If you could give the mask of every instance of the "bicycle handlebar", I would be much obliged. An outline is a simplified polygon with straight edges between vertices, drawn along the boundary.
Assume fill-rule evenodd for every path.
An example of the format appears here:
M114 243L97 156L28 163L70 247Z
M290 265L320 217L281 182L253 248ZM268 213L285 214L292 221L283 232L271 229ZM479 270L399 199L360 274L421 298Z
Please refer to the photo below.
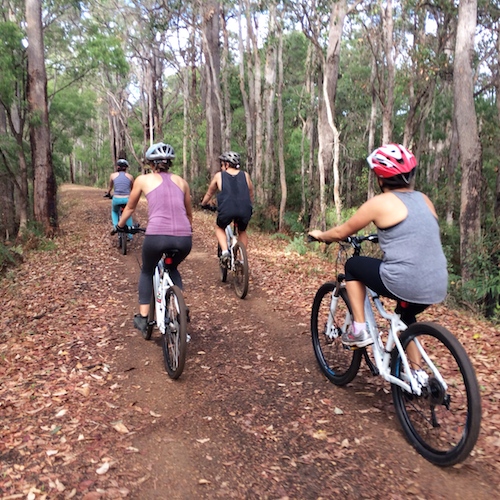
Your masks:
M378 234L370 234L365 236L349 236L346 238L337 242L342 243L347 243L351 245L355 249L361 249L361 243L365 241L369 241L373 243L378 243ZM310 235L307 235L307 243L316 242L320 241ZM325 243L330 244L334 242Z
M143 228L142 228L137 225L135 226L125 226L122 228L118 228L118 226L115 226L111 231L111 235L113 235L119 232L130 234L134 234L142 232L145 233L147 229Z
M213 205L207 204L205 205L201 205L201 207L203 210L207 210L212 212L216 212L217 211L217 207Z

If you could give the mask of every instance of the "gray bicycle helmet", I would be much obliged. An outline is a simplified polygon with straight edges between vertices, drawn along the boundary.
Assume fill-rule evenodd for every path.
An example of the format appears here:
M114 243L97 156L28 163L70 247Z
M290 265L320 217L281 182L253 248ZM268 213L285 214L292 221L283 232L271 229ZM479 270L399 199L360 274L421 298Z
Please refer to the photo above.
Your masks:
M145 156L148 161L156 162L157 161L171 160L175 158L174 148L171 145L160 142L161 143L154 144L148 149Z
M219 156L219 160L230 163L230 164L234 166L234 168L238 168L240 167L241 157L239 153L232 151L227 151L229 152L225 152Z
M118 170L126 170L128 167L129 166L128 161L122 158L121 158L117 160L117 164Z

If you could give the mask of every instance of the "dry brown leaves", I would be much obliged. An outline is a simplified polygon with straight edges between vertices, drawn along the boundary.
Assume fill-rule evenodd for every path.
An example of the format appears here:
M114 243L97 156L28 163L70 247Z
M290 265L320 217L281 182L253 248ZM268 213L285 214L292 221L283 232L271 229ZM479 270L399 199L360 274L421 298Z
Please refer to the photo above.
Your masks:
M119 398L123 376L115 371L113 354L123 348L124 317L131 316L124 305L130 296L130 283L119 274L114 265L121 257L110 246L110 221L98 216L103 209L79 199L85 189L67 187L62 194L62 235L56 240L57 250L32 253L21 266L3 278L0 293L1 321L0 336L0 494L1 498L85 498L122 498L129 494L128 487L144 480L121 468L120 456L141 451L132 447L131 436L141 429L140 409L129 407ZM258 286L272 298L273 307L295 317L304 334L308 333L310 308L316 290L320 284L333 277L335 267L314 253L302 256L286 252L286 243L255 232L250 232L250 264L253 286ZM472 459L483 465L499 468L500 428L500 391L496 381L498 369L495 363L500 357L500 332L489 323L438 305L422 315L422 319L437 320L452 331L464 345L475 366L482 392L483 410L482 432ZM215 252L214 214L195 213L195 230L206 248ZM263 439L273 439L275 429L264 427L258 430ZM312 437L328 444L332 438L319 430ZM350 443L335 443L335 449L348 453ZM300 460L311 461L322 457L304 456ZM109 201L103 200L104 204L109 211Z

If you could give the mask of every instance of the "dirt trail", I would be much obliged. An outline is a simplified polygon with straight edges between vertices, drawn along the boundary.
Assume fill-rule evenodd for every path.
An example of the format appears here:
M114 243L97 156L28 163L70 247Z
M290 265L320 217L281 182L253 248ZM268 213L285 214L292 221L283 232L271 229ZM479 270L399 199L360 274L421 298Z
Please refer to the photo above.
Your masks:
M77 220L90 219L100 229L102 267L112 268L114 279L99 291L101 304L116 304L116 309L107 311L106 321L113 340L100 348L100 356L109 361L113 378L103 387L114 387L110 400L94 399L94 410L118 416L128 432L103 432L103 456L111 456L109 471L97 479L92 473L96 466L87 467L87 483L80 476L76 492L78 498L188 499L199 498L267 498L271 499L362 498L490 499L498 495L498 460L474 455L462 465L446 469L437 468L420 457L404 439L395 416L388 387L376 383L364 369L348 388L335 388L318 371L310 342L307 315L295 316L292 297L287 303L273 290L270 282L287 280L278 266L270 275L259 271L274 264L261 256L255 244L250 250L251 283L246 300L237 299L229 284L220 284L211 225L213 216L196 212L193 250L181 269L192 320L188 328L192 337L184 373L178 381L171 381L164 371L161 347L157 331L148 343L132 328L132 316L136 309L136 293L140 256L140 236L132 243L128 256L120 256L106 233L109 228L109 201L102 200L102 192L87 188L63 187L61 197L69 212L63 224L67 233L78 230ZM302 298L303 283L296 283L297 302L313 300L310 294ZM138 218L145 225L145 206L140 206ZM69 485L59 498L67 498ZM313 288L321 282L313 279Z

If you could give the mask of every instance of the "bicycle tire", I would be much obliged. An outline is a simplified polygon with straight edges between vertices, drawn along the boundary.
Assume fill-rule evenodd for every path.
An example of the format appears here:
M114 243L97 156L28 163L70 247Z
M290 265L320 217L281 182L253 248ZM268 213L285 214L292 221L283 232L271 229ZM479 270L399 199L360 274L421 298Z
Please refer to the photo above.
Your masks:
M151 297L149 310L148 317L147 328L145 332L142 332L143 338L146 340L150 340L153 332L154 327L156 323L156 300L154 288L153 289Z
M120 246L122 255L126 255L127 253L127 234L125 233L120 233L121 242Z
M233 249L234 261L233 280L233 284L236 295L241 299L245 298L248 292L249 284L249 268L246 248L243 243L237 242Z
M444 467L456 464L466 459L476 444L480 429L481 419L481 404L479 387L473 366L463 347L453 334L443 327L431 322L414 323L401 334L400 340L405 352L410 342L417 339L424 348L426 353L438 369L448 387L445 389L425 362L419 369L425 370L429 377L427 382L423 387L421 396L410 394L397 385L392 384L392 391L395 410L407 439L421 455L433 464ZM405 379L404 367L399 352L394 350L391 359L391 373L398 378Z
M341 341L341 334L352 322L352 310L345 288L340 289L336 309L333 313L330 332L327 331L329 317L331 313L331 307L332 297L336 290L336 282L326 282L318 290L314 299L311 314L311 333L314 352L321 371L334 384L338 386L346 385L354 379L359 370L362 356L364 349L358 349L352 350L345 348Z
M220 246L220 245L218 245L217 254L219 264L220 276L221 282L225 282L227 281L228 269L226 265L222 264L220 258L222 254L222 250Z
M165 366L168 375L173 379L178 379L183 371L185 363L187 347L187 311L186 306L181 289L175 285L168 288L166 295L165 334L162 335L162 342Z

